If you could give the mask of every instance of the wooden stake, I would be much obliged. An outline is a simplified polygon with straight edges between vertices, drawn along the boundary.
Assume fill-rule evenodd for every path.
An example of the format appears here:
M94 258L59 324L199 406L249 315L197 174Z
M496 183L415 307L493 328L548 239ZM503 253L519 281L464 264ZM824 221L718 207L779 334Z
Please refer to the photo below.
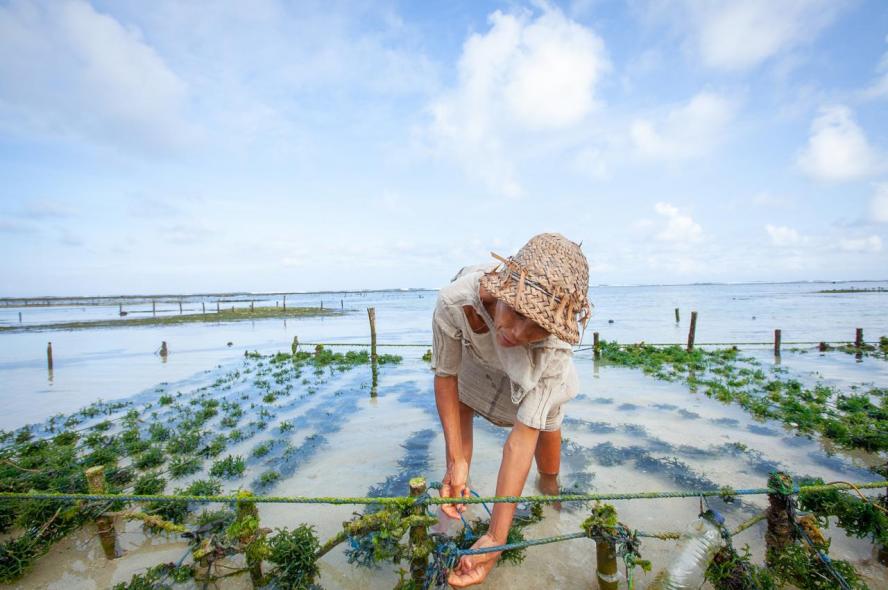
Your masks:
M423 551L424 546L428 543L428 532L426 526L415 526L410 528L409 533L410 545L414 550L413 557L410 564L411 577L414 582L416 588L424 587L425 575L428 565L428 553ZM411 497L418 497L423 495L427 490L427 483L424 477L416 477L409 480L409 492ZM414 515L421 516L425 515L425 506L421 504L416 504L412 510Z
M18 312L19 323L21 324L22 322L22 312Z
M614 542L601 539L595 539L596 548L598 589L603 590L619 590L619 578L616 547Z
M286 310L286 295L284 295L283 298L283 309Z
M202 302L202 314L206 315L205 303L206 302Z
M371 307L367 309L370 326L371 344L371 360L375 361L377 358L377 346L376 323L376 319L375 308Z
M255 519L256 523L255 531L247 538L239 539L243 542L250 542L255 536L262 535L259 528L259 513L255 503L239 499L237 503L237 511L236 522L242 524L247 519ZM254 588L258 588L262 586L262 580L261 557L257 557L247 553L246 558L247 566L249 570L251 580ZM253 494L250 492L242 491L238 493L238 498L248 498Z
M863 328L857 328L855 338L855 347L859 349L863 347L864 340L863 337Z
M345 300L341 299L341 309L344 309L344 301Z
M291 349L292 353L295 357L296 353L297 355L299 343L298 336L294 336L293 341L291 345Z
M180 301L178 302L180 315L183 313L182 302Z
M378 379L378 361L377 352L376 321L375 308L371 307L367 309L370 324L371 338L371 375L372 379L371 384L371 398L377 397Z
M600 358L600 351L599 332L593 332L593 344L594 358Z
M676 323L680 323L680 317L679 308L675 308L674 311L675 317L675 321Z
M220 313L220 303L218 299L217 302L217 314Z
M113 518L106 515L101 515L96 518L95 522L97 527L101 545L106 558L110 560L117 558L117 541ZM104 470L104 466L96 466L86 470L85 473L88 484L88 489L91 494L102 494L106 493L106 484Z
M152 315L155 316L156 316L156 303L153 299L152 301Z
M690 352L693 350L694 346L696 326L697 316L697 312L692 310L688 337L687 351Z
M769 477L768 482L769 491L768 496L769 506L766 512L767 524L767 531L765 535L766 547L766 553L765 560L768 565L773 565L777 556L787 547L792 544L793 526L789 519L788 510L788 503L792 501L791 496L785 493L793 488L792 479L786 473L774 471Z
M774 329L774 355L779 357L781 354L781 329Z
M47 357L48 369L51 371L53 368L53 357L52 346L51 342L48 342L47 349Z
M162 358L166 358L168 355L168 349L167 342L162 340L162 344L159 353Z
M250 305L251 314L254 310L254 301L251 300Z

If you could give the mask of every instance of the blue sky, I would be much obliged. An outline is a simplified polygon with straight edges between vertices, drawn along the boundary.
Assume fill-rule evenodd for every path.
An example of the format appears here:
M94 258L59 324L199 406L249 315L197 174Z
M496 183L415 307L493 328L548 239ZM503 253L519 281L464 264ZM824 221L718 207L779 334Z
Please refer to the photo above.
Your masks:
M535 233L555 230L584 245L593 284L888 278L888 6L884 2L827 0L733 1L664 0L549 2L327 2L25 1L0 1L0 241L4 295L347 289L442 285L462 265L490 260L489 251L510 255Z

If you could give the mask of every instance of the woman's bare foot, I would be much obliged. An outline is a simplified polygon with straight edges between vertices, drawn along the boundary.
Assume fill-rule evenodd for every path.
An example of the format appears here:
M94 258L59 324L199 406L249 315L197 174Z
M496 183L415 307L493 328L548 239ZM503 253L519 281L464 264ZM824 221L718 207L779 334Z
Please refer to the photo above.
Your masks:
M560 487L557 478L557 474L546 474L540 473L537 482L537 487L541 494L548 495L558 495L560 491ZM556 502L551 505L557 510L561 509L561 502Z

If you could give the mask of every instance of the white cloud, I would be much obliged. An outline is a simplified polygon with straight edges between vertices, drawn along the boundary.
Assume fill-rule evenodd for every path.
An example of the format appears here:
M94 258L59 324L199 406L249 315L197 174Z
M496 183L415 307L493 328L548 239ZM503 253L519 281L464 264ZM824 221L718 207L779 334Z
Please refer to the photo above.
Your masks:
M660 215L666 218L666 225L655 235L658 240L680 244L699 242L703 236L702 228L690 216L681 214L677 207L665 202L659 202L655 204L655 211Z
M125 27L112 17L98 12L86 2L73 0L46 5L26 0L0 6L0 126L19 132L35 132L45 135L77 136L114 144L136 144L149 149L179 145L189 137L191 130L182 111L187 93L186 85L144 40L138 30Z
M837 105L822 108L819 115L812 123L808 143L797 158L797 163L805 173L820 180L836 181L858 179L878 171L883 165L876 151L869 143L863 131L855 121L852 111L843 105Z
M596 87L609 67L603 42L593 31L568 18L556 7L545 4L536 16L526 10L513 15L497 11L489 16L490 29L484 33L471 35L464 44L458 66L459 80L456 87L434 100L430 106L432 138L449 154L456 157L470 171L479 176L495 191L509 195L517 195L522 191L516 175L515 144L538 133L558 131L583 121L596 106Z
M868 99L879 99L888 98L888 50L882 56L876 70L877 76L870 85L862 93L863 98ZM888 36L886 36L886 42L888 42Z
M787 226L775 226L768 223L765 228L773 244L780 247L798 244L802 240L797 230Z
M878 183L875 192L870 202L870 211L872 220L879 223L888 223L888 183Z
M778 3L771 0L659 0L654 4L648 4L648 11L672 19L687 37L689 44L707 66L724 70L740 70L753 67L811 40L825 27L831 23L848 2L836 0L782 0Z
M847 252L865 252L874 253L882 251L882 241L880 237L876 235L871 235L867 237L855 238L848 238L840 240L839 245L840 249Z
M733 118L735 111L733 102L720 95L709 92L701 92L693 97L689 102L673 109L657 122L642 118L634 120L630 128L630 135L637 152L643 157L665 160L683 160L698 157L710 152L725 134L725 130Z

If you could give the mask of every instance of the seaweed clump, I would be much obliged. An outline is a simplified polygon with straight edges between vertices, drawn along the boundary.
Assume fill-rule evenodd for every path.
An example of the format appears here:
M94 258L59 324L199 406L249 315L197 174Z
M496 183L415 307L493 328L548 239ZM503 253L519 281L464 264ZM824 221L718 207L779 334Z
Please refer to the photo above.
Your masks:
M660 347L644 344L621 345L615 342L603 342L601 346L601 357L607 361L622 366L641 369L647 374L664 381L684 381L693 392L701 391L707 396L725 403L736 403L757 418L778 420L804 433L817 432L843 446L874 451L888 451L888 390L875 387L864 393L847 394L821 384L808 388L795 379L772 378L757 366L755 359L740 357L736 348L710 350L696 349L689 351L679 346ZM778 367L774 373L783 372Z

